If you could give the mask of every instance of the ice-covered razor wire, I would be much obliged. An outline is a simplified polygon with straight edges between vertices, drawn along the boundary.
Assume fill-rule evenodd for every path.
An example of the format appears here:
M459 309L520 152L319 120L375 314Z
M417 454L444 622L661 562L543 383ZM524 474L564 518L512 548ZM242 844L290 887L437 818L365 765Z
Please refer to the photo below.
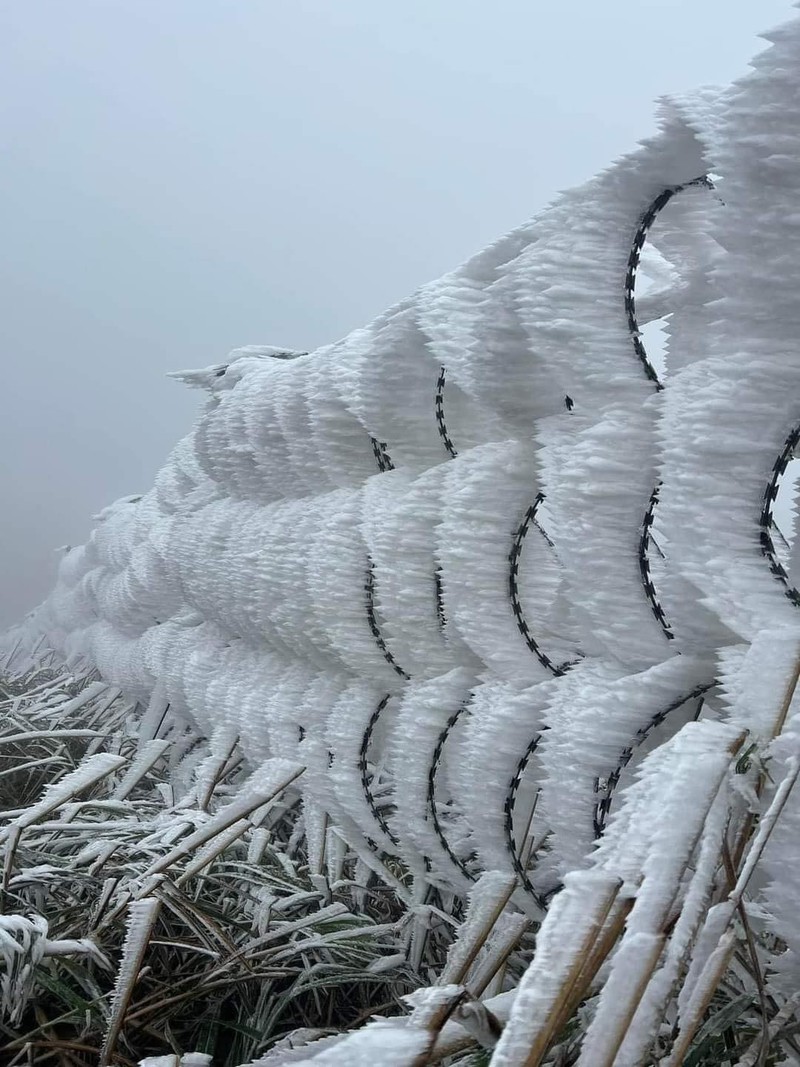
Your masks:
M121 499L102 512L86 544L66 551L50 597L5 639L7 671L46 651L94 670L155 716L180 715L205 737L228 728L253 765L272 755L307 767L295 786L310 824L330 826L377 872L402 865L420 900L428 887L464 895L483 869L516 878L515 905L539 920L571 871L589 868L646 756L668 745L696 719L759 729L747 704L745 671L732 668L766 629L789 632L798 626L800 559L793 510L800 415L800 103L796 92L800 23L772 35L772 46L731 89L661 102L657 133L588 182L563 194L529 221L344 339L310 353L257 345L232 352L224 364L176 376L208 392L206 408L142 496ZM786 846L771 894L774 925L784 930L793 899L777 882L800 883L800 851Z

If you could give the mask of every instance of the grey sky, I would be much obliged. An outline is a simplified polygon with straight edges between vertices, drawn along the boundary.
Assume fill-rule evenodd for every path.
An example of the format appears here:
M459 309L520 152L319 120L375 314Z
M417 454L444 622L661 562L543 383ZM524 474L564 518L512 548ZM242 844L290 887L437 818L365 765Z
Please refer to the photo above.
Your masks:
M191 426L199 396L164 378L165 371L217 362L231 348L251 342L307 348L335 339L530 215L559 189L578 183L652 130L652 99L663 93L732 80L761 45L754 35L793 14L788 0L568 0L402 0L0 0L0 211L0 343L4 370L0 449L0 625L16 620L47 593L57 564L56 545L85 540L94 513L117 496L147 489L168 448Z

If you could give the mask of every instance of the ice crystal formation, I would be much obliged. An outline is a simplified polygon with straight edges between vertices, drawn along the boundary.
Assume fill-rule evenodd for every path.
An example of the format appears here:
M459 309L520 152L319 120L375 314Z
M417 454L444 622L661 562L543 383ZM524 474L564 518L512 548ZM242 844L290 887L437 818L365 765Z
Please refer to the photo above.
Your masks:
M800 435L800 20L769 36L772 44L732 88L661 102L657 135L477 255L334 344L309 353L262 346L235 350L224 364L178 376L209 395L195 428L177 444L147 494L118 501L102 513L86 545L65 552L54 592L6 641L17 662L43 646L93 668L150 712L185 718L205 737L227 730L254 766L272 756L306 768L298 783L312 868L318 864L329 824L378 873L409 871L418 902L429 884L465 895L484 869L513 877L515 906L544 923L538 969L553 976L547 937L559 913L587 917L612 877L646 879L606 989L632 981L625 961L664 947L656 918L670 911L646 877L656 867L676 894L691 850L722 832L721 777L739 738L766 747L783 716L774 767L793 767L792 708L778 708L796 659L800 632L794 528L794 458ZM800 795L787 798L781 830L765 856L763 904L785 947L773 971L797 988ZM515 1064L515 1043L533 1040L511 1016L495 1062ZM531 971L519 1003L542 1004L549 994ZM586 1042L597 1064L610 1030L593 1029Z

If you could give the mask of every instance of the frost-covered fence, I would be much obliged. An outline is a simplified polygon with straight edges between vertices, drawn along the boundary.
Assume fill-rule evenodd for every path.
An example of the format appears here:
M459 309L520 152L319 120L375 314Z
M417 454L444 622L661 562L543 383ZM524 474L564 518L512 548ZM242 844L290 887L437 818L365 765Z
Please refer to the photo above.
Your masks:
M12 666L42 647L93 668L147 708L148 722L170 713L209 737L236 736L250 762L276 756L306 767L299 785L310 864L318 872L334 839L343 840L383 878L398 860L413 878L408 902L421 901L431 885L463 895L484 869L514 877L516 906L539 920L569 875L592 864L644 754L679 751L691 720L750 733L747 745L767 746L776 732L763 713L785 689L800 635L794 544L793 461L800 434L800 212L800 112L797 95L800 28L794 22L731 90L662 103L658 135L464 264L335 344L308 354L263 346L236 350L226 364L176 376L209 392L208 406L144 495L121 500L103 512L87 544L65 553L54 593L7 642ZM797 932L788 921L799 885L796 847L786 844L763 898L788 948L777 968L797 971ZM704 775L685 780L685 810L703 807ZM783 818L793 827L800 801L791 794Z

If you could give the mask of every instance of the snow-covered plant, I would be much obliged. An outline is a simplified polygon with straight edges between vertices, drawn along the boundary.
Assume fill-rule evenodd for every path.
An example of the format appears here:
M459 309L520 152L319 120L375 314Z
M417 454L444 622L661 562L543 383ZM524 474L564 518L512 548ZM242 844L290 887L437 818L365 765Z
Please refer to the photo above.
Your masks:
M800 759L789 757L784 778L774 783L756 833L747 830L748 812L737 804L744 769L740 756L745 737L733 724L689 723L669 742L648 756L589 869L570 872L538 932L532 961L516 988L486 998L476 939L489 943L489 960L501 954L506 932L521 916L504 913L514 884L495 875L484 875L473 892L466 917L437 984L403 998L412 1009L409 1017L371 1024L350 1037L309 1043L306 1055L292 1055L291 1062L346 1065L387 1039L391 1065L408 1067L437 1063L481 1063L495 1067L635 1067L642 1064L752 1067L782 1063L796 1055L800 992L785 992L767 977L787 947L764 927L764 908L750 886L800 778ZM800 736L789 731L781 738L800 755ZM783 704L792 699L798 674Z
M2 1051L59 1039L60 1020L39 1022L38 990L49 990L111 1059L135 1039L182 1029L184 1054L235 1005L235 1051L258 1049L286 1030L328 1030L374 1012L381 995L395 1014L297 1048L273 1049L272 1062L368 1062L383 1043L384 1061L410 1067L475 1052L499 1066L768 1063L800 1052L792 1027L800 974L800 754L795 693L800 672L800 544L795 513L800 442L800 93L800 19L792 21L732 88L661 102L656 132L608 168L463 264L333 345L303 354L259 345L233 352L228 362L178 376L208 393L195 429L175 447L150 490L104 509L86 545L65 551L53 594L3 641L5 725L0 728L4 908L19 919L20 951L7 942L8 986L28 998L14 1016L30 1029ZM43 921L56 944L90 936L119 967L113 994L98 960L42 952ZM60 662L82 673L79 685L58 677ZM423 976L410 1001L399 998L412 974Z
M50 678L46 687L28 691L18 679L3 687L9 695L0 706L0 827L5 875L0 932L0 1058L7 1063L27 1063L30 1049L42 1056L67 1048L74 1063L129 1063L148 1054L212 1052L215 1064L238 1064L300 1026L335 1027L382 1007L392 1009L415 984L403 948L408 936L401 909L384 886L360 882L354 863L348 860L339 882L310 876L302 850L297 798L290 784L302 768L265 765L255 777L244 769L237 748L226 747L221 767L214 751L178 724L164 724L165 735L145 740L142 715L115 690L66 674ZM431 939L424 958L433 964L441 940Z

